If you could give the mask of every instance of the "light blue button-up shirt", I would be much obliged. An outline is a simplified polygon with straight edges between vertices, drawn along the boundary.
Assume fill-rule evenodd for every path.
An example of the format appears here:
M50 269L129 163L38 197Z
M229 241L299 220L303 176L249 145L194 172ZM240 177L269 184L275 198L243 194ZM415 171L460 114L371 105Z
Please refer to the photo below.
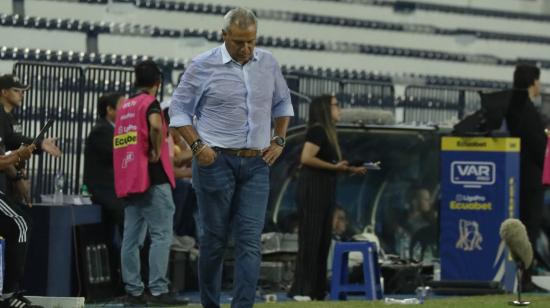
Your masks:
M186 70L173 94L169 112L171 127L179 127L193 124L201 139L210 146L238 149L242 148L263 149L269 146L271 138L271 124L272 118L290 116L294 115L290 97L290 93L277 62L271 53L255 47L252 59L244 65L232 60L224 44L195 57Z

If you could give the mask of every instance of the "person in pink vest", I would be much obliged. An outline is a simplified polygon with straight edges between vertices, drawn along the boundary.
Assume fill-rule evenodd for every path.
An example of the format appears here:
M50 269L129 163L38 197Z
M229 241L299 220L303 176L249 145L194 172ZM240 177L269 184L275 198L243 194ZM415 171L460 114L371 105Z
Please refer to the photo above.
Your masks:
M138 93L124 101L117 110L113 143L113 160L115 180L115 190L118 197L122 199L125 206L124 221L124 232L121 251L121 262L122 276L129 304L141 305L180 306L186 304L171 297L168 293L167 269L169 258L169 251L172 240L172 221L175 207L172 196L172 189L175 183L172 165L169 155L167 125L162 113L160 105L155 96L161 84L161 71L153 61L147 60L135 65L135 83ZM140 272L139 247L143 242L147 230L150 234L151 242L149 260L149 294L145 294Z

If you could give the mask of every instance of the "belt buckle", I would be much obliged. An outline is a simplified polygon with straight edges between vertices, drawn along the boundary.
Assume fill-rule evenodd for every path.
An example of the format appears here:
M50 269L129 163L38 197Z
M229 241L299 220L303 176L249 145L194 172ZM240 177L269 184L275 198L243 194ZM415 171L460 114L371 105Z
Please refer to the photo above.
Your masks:
M243 152L243 151L244 150L240 149L236 151L236 156L237 156L241 157Z

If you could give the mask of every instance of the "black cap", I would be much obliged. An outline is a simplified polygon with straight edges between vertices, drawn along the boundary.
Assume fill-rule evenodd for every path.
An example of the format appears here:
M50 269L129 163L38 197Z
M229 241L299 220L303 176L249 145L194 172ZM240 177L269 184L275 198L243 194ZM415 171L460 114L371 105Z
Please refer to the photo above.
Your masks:
M22 90L28 90L30 86L22 84L17 76L7 74L5 75L0 76L0 90L6 89L10 89L12 88Z

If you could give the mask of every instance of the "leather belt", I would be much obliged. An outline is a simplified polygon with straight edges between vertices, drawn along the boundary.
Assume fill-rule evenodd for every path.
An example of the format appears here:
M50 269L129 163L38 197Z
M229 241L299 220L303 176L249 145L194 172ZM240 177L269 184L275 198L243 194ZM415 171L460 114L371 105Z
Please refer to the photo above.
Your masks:
M255 157L263 155L261 150L253 149L245 149L247 148L241 149L231 149L215 147L213 149L229 155L232 155L240 157Z

